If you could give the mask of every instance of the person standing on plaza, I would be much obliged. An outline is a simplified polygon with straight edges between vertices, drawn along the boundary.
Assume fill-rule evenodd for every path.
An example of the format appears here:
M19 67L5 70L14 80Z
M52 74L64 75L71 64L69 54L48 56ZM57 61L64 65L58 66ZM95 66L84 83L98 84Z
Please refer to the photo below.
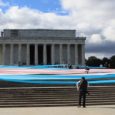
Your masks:
M86 107L86 94L88 93L89 94L87 89L88 85L88 83L86 79L84 78L86 77L82 77L80 80L80 81L77 82L77 89L79 93L79 98L78 107L81 107L81 103L83 107ZM83 101L83 102L82 103L82 101Z

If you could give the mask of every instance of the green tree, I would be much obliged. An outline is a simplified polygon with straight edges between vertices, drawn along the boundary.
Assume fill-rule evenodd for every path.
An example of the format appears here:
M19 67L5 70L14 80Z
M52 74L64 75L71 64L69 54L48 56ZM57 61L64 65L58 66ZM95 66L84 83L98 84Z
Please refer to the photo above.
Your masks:
M89 57L86 63L86 65L91 66L100 66L101 63L102 65L102 61L98 58L94 56L90 56L92 57Z
M105 56L102 60L102 65L105 67L109 67L110 63L110 59L109 59L106 57Z
M110 59L110 66L111 68L115 68L115 55L113 55Z

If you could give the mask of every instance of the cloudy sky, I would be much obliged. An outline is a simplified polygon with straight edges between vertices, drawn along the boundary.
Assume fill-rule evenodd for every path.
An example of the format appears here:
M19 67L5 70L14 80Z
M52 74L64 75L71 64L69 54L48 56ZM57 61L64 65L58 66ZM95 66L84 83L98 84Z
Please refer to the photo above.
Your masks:
M90 56L96 56L100 58L106 57L110 57L115 54L115 4L115 0L0 0L0 31L7 28L28 28L36 28L65 29L75 29L77 32L77 36L85 36L87 37L86 44L86 58Z

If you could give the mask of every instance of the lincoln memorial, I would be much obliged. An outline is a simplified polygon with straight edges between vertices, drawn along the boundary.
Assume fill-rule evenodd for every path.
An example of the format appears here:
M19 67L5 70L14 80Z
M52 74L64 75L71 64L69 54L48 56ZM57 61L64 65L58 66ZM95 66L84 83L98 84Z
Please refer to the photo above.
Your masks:
M0 65L18 65L20 62L20 64L29 65L35 65L54 64L75 64L84 65L85 63L85 42L86 38L84 37L80 37L76 35L76 31L74 30L62 30L44 29L5 29L2 33L1 31L0 44Z

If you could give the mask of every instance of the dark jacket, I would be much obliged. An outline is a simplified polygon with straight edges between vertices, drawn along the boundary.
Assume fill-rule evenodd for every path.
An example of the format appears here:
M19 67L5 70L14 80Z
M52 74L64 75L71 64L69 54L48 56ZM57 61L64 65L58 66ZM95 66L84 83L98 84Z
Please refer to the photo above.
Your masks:
M79 86L79 91L86 92L87 94L87 87L88 85L87 80L82 80L84 81L80 81Z

